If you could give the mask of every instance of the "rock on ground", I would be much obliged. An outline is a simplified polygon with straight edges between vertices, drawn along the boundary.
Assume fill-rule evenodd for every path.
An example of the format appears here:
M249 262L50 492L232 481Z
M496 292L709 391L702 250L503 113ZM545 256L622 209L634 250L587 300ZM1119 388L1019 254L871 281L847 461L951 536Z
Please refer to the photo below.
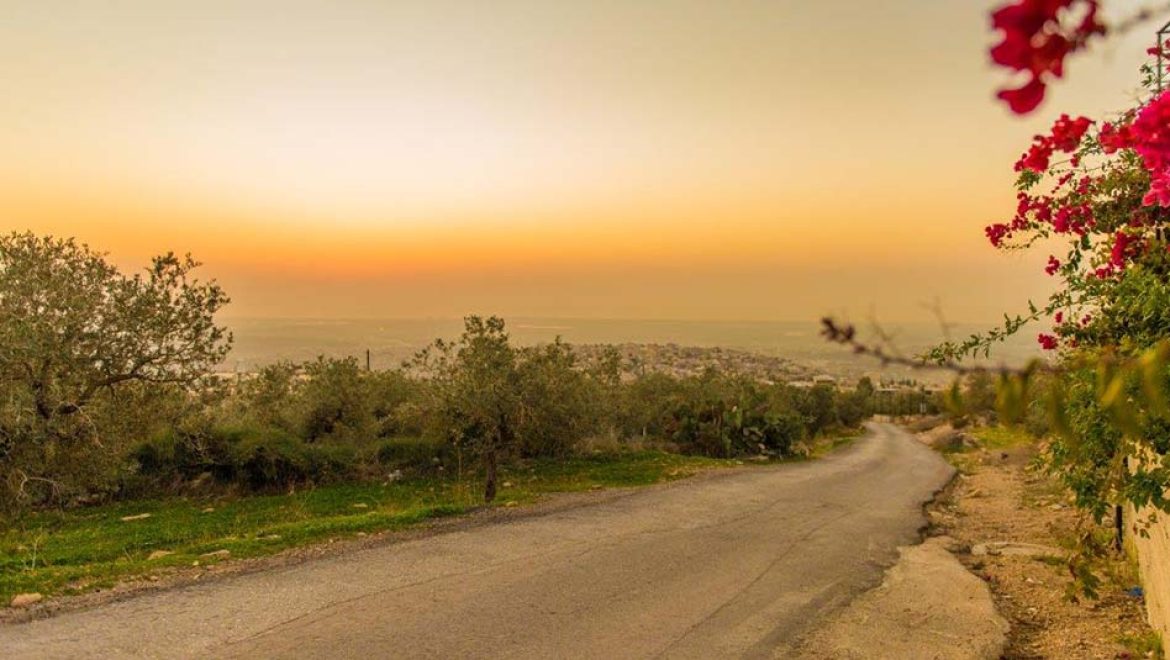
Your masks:
M10 607L17 608L27 607L37 603L44 599L41 593L21 593L14 596L10 603Z
M984 581L968 572L946 548L953 541L946 537L935 537L920 545L902 548L899 562L888 571L881 585L859 597L804 641L795 657L825 659L884 658L915 658L944 660L999 658L1006 644L1009 625L996 611L990 591Z

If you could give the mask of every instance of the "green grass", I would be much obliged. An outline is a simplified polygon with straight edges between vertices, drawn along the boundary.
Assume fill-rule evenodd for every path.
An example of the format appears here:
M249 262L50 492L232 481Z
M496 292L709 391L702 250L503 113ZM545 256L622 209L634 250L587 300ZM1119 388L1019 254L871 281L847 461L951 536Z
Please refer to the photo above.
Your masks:
M990 450L999 450L1034 443L1035 439L1023 429L997 425L973 429L972 433L977 437L981 445Z
M866 434L865 429L851 431L846 434L823 438L814 444L811 454L813 458L821 457L849 446Z
M1143 633L1134 635L1122 635L1119 639L1120 643L1132 652L1133 657L1144 658L1153 658L1160 659L1165 657L1162 642L1159 634L1153 631Z
M418 479L387 484L373 483L332 485L283 495L204 499L177 498L133 501L66 511L41 511L24 516L0 533L0 603L6 603L15 593L38 592L47 595L77 593L112 585L120 579L154 573L169 567L216 563L222 560L201 554L228 549L232 559L269 555L287 548L372 532L405 528L435 518L458 514L481 505L480 481ZM502 469L497 505L531 502L548 493L589 490L598 487L636 487L684 477L707 468L734 465L737 461L681 456L654 451L553 460L536 461ZM151 561L150 553L160 550L174 553ZM125 522L122 518L146 513L149 517Z

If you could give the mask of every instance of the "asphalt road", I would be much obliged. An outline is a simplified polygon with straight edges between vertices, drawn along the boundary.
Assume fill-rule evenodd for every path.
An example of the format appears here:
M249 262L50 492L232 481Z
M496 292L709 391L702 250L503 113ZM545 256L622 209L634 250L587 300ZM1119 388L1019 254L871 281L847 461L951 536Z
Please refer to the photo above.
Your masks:
M869 435L847 449L822 460L740 470L632 492L584 506L369 548L326 559L165 591L28 623L0 626L0 654L6 658L79 657L355 657L670 658L765 657L881 580L883 570L897 559L896 547L915 542L924 519L921 505L952 476L950 466L895 426L874 424Z

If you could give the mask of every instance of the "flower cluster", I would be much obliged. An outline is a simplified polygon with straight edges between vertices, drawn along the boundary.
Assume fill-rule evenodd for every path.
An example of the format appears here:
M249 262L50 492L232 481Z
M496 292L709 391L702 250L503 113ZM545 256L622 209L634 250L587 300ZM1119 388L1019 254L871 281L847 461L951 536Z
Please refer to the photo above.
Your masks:
M1133 149L1140 157L1144 167L1150 175L1150 186L1143 199L1143 205L1170 207L1170 92L1163 92L1138 112L1131 123L1107 124L1101 128L1099 139L1103 152L1111 154L1123 149Z
M992 48L990 54L995 64L1027 74L1027 82L1018 88L1001 90L998 95L1016 114L1026 114L1035 109L1043 99L1049 79L1063 76L1065 58L1071 53L1084 47L1092 36L1105 34L1106 28L1098 21L1098 0L1016 0L1001 7L992 14L992 26L1003 33L1003 39ZM1071 15L1080 14L1080 20L1070 20Z
M997 248L1018 249L1063 236L1067 237L1068 257L1049 255L1043 269L1049 276L1060 276L1063 285L1040 313L1053 314L1053 331L1037 335L1037 342L1046 350L1077 348L1079 340L1092 335L1088 314L1079 323L1065 319L1065 312L1099 311L1110 294L1124 286L1131 272L1134 265L1166 264L1170 224L1170 91L1154 93L1146 103L1121 115L1119 119L1098 125L1090 118L1061 115L1046 134L1035 136L1027 151L1013 165L1018 175L1016 212L1009 222L995 223L985 228L986 237ZM1070 4L1055 1L1044 6L1055 11ZM1164 46L1152 50L1157 57L1167 56Z
M1059 339L1054 335L1046 333L1040 333L1037 337L1039 343L1044 350L1056 350L1059 346Z
M1049 168L1052 156L1056 152L1075 154L1084 136L1094 122L1086 117L1071 118L1065 113L1054 124L1050 135L1036 135L1029 149L1015 164L1016 172L1030 170L1037 173L1045 173ZM1073 156L1075 166L1078 158Z
M1025 190L1019 191L1016 213L1010 223L995 223L985 228L985 233L994 247L1004 247L1007 240L1016 232L1035 230L1039 228L1059 234L1073 233L1082 235L1095 225L1093 207L1087 201L1093 193L1094 179L1085 175L1078 179L1075 171L1070 169L1059 176L1051 195L1033 195ZM1052 159L1056 153L1070 154L1068 163L1073 168L1079 167L1081 158L1078 152L1085 137L1094 122L1086 117L1072 118L1065 113L1055 122L1049 134L1035 136L1030 147L1015 164L1014 169L1022 175L1039 176L1048 173L1053 166ZM1060 263L1054 259L1049 261L1050 275L1059 270Z
M1061 266L1061 262L1054 256L1050 255L1045 270L1046 274L1051 276L1056 274L1059 270Z

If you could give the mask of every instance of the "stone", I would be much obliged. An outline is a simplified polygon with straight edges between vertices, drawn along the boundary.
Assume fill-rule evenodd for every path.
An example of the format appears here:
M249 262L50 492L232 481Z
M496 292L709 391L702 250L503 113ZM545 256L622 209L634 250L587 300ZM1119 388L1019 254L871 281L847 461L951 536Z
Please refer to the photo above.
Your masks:
M175 553L173 551L161 550L156 550L151 552L147 558L148 561L152 561L160 559L167 556L173 555Z
M211 513L215 511L215 507L207 507L203 509L202 508L202 513Z
M1054 547L1028 543L1004 541L975 544L971 549L971 554L977 556L996 556L1000 555L1007 556L1020 556L1029 557L1052 556L1060 557L1064 555L1064 551Z
M120 520L123 522L127 522L145 519L152 517L152 513L143 513L121 517Z
M351 505L354 508L361 509L365 509L369 508L368 504L362 503L356 503Z
M25 593L16 594L12 599L10 603L10 607L17 608L22 608L31 606L43 600L43 595L35 592Z
M928 444L934 449L942 451L957 451L964 448L964 438L965 434L956 431L944 429L939 429L937 433L932 434L929 438Z
M509 488L513 487L513 483L509 481L506 481L501 484L502 489L503 488Z
M226 549L220 549L222 550L211 551L213 552L204 553L199 556L202 558L216 558L225 559L230 557L230 551Z

